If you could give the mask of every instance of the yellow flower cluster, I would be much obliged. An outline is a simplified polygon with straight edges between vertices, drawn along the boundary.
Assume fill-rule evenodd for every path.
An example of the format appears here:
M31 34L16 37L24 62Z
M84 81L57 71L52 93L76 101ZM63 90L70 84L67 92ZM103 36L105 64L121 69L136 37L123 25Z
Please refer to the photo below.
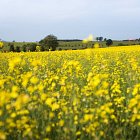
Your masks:
M3 42L0 42L0 49L3 48L4 44Z
M94 39L92 34L90 35L82 41L84 42L82 43L86 43L85 44L91 41L93 41L93 39Z
M31 139L42 140L68 140L73 139L77 140L108 139L140 139L140 56L140 46L133 46L127 47L120 47L102 48L71 51L39 52L31 53L33 52L21 53L2 53L0 56L0 139L3 140Z

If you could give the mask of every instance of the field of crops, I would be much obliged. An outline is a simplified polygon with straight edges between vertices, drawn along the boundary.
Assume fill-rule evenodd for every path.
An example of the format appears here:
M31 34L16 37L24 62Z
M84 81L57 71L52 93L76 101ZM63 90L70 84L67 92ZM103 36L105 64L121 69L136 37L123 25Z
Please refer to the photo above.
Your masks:
M46 140L91 140L93 139L98 140L102 139L109 140L118 139L123 140L136 139L140 139L140 46L132 46L128 47L116 47L108 48L92 49L69 51L41 52L13 53L0 53L0 140Z

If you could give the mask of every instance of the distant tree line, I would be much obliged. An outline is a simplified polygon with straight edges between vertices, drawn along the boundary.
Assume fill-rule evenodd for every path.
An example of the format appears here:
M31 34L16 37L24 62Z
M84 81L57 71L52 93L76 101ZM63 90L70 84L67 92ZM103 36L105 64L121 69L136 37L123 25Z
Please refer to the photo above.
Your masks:
M63 40L59 40L57 41L68 42L72 42L76 41L79 42L77 41L81 42L83 40L75 39L64 39L66 40L61 39Z
M31 51L29 52L42 51L55 51L59 44L58 43L57 37L53 35L49 35L40 41L38 42L40 43L28 43L23 45L22 47L18 46L14 46L14 44L15 40L13 43L9 43L8 45L10 53L11 52L19 52L24 51L22 52L27 52Z
M13 42L12 44L11 42L9 45L8 43L9 49L9 51L12 52L19 52L23 51L24 52L29 51L34 52L36 50L36 46L37 44L36 43L32 43L24 44L22 47L18 46L14 46Z
M92 42L92 41L87 44L82 44L80 41L80 44L75 43L77 44L72 43L68 44L60 45L59 44L56 36L52 35L48 35L48 36L38 42L33 43L29 43L25 44L25 41L21 47L21 45L17 45L15 42L15 41L11 43L8 44L9 52L29 52L50 51L61 50L62 50L62 47L64 50L68 50L70 49L75 50L80 49L93 48L94 44L94 42ZM109 46L113 44L113 41L111 39L107 39L109 40L106 40L106 45ZM98 41L102 41L104 39L102 38L98 38ZM73 40L65 40L64 42L67 41L65 42L70 42ZM99 43L100 45L98 46L102 47L103 46ZM58 46L60 47L57 49Z
M75 50L80 49L93 48L96 43L95 41L91 41L86 44L84 44L83 45L82 40L76 39L70 39L58 40L56 36L52 35L49 35L47 36L38 42L31 43L27 43L23 42L22 47L21 44L16 43L16 41L15 40L7 45L8 47L8 51L6 48L6 52L7 51L14 52L31 52L48 51L55 51L56 49L59 50ZM98 43L100 48L101 47L109 46L113 45L113 41L110 39L104 38L100 36L98 37L95 38L95 39ZM119 44L114 44L120 46L136 45L140 41L140 37L139 39L131 40L124 40L117 43ZM3 48L5 48L4 45L6 43L0 42L0 51L5 51ZM74 43L75 42L77 43Z

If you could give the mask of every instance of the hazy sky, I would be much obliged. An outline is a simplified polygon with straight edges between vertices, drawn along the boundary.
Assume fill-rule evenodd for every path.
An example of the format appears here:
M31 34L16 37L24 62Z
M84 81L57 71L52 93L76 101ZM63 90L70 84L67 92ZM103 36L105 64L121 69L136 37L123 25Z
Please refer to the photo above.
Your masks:
M56 35L60 39L82 39L86 37L90 34L92 34L95 36L102 36L107 38L116 39L129 39L140 38L140 0L0 0L0 37L4 40L10 41L14 40L19 41L38 41L43 38L48 34L52 34Z

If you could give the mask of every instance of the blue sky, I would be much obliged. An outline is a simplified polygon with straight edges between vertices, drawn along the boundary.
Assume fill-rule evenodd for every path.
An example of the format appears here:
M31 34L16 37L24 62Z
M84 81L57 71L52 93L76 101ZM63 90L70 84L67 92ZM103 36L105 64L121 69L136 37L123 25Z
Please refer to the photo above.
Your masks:
M131 39L140 38L140 0L0 0L0 38L4 40L10 41L14 40L19 41L38 41L43 38L49 34L54 34L60 39L82 39L86 37L90 34L93 34L93 36L102 36L107 38L116 39Z

